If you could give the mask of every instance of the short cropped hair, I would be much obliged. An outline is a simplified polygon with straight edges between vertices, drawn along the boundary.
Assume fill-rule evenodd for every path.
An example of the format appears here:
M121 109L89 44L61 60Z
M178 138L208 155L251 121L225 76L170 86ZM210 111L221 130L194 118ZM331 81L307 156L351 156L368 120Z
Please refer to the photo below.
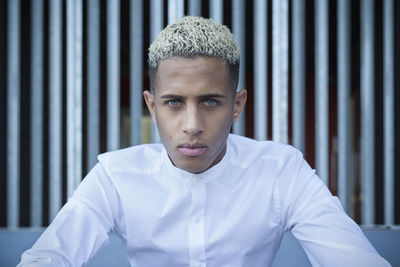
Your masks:
M161 61L170 58L185 58L208 57L217 58L222 60L226 63L228 74L227 78L235 92L237 87L239 75L240 54L238 44L233 35L227 27L211 19L206 19L201 17L187 16L172 24L168 25L155 39L148 50L148 58L150 85L152 91L154 91L156 84L156 77L159 64Z

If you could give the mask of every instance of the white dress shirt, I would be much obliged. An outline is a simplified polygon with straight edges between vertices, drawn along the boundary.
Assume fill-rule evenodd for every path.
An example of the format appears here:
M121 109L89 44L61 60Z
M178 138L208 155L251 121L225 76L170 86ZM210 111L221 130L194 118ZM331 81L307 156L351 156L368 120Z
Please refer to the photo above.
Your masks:
M227 151L222 161L201 174L193 174L176 168L171 162L162 144L142 145L100 155L99 162L82 182L52 223L33 246L22 255L21 266L37 263L37 266L81 266L108 242L108 236L113 230L120 236L127 248L128 257L132 266L158 267L163 266L254 267L271 265L285 231L291 231L300 243L314 266L390 266L373 248L360 229L344 212L338 199L332 195L321 180L304 160L302 154L292 147L269 141L260 142L231 134L227 141Z

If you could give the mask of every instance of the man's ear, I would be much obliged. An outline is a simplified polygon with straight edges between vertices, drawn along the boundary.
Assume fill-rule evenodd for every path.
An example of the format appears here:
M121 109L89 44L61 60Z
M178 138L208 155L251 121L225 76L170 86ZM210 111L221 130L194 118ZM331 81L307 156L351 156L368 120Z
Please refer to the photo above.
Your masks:
M233 117L233 122L237 122L241 113L243 110L246 102L247 96L247 90L245 89L243 89L236 93L236 94L234 106Z
M151 114L153 122L156 123L155 112L155 96L149 91L147 90L143 92L143 95L147 106Z

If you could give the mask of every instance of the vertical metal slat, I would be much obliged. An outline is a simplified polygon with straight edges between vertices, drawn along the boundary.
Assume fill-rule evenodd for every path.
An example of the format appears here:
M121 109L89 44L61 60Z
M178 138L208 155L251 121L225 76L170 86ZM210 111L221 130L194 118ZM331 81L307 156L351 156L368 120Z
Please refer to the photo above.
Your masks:
M100 151L100 72L100 4L99 0L93 0L88 2L87 17L87 32L88 36L87 41L88 50L87 57L87 88L88 92L87 103L87 171L89 171L97 162L96 158Z
M107 4L107 150L115 150L119 148L120 144L120 75L120 9L119 1L108 1Z
M161 31L163 28L163 23L164 15L163 10L164 6L163 4L163 0L151 0L150 5L151 10L151 14L154 14L149 18L151 19L150 26L150 41L152 42ZM156 124L152 121L151 131L152 135L152 139L151 137L153 143L159 143L160 139L158 131Z
M384 20L384 165L384 197L385 195L384 204L384 223L387 225L394 225L394 143L394 68L394 39L393 0L384 0L384 12L383 16Z
M292 20L292 34L293 38L292 43L292 56L293 60L292 65L292 91L293 89L292 100L293 105L292 112L293 145L298 149L304 153L305 139L305 101L304 97L305 87L305 9L305 5L304 0L292 0L293 19Z
M78 186L81 180L82 172L82 14L82 0L67 1L67 197L71 196L76 187Z
M374 7L374 1L370 0L361 1L361 76L360 80L361 84L361 178L362 184L361 188L362 196L362 223L365 225L373 225L375 214L374 205L375 201L374 190L375 162L375 150L374 146L375 134L375 123L374 86L375 79L374 72L375 61L374 56Z
M273 140L278 142L287 143L288 141L288 57L289 53L288 40L288 0L273 0L272 6L273 22L273 38L273 71Z
M209 0L210 15L210 19L211 18L218 22L222 24L223 22L223 0Z
M131 144L136 145L141 143L141 134L142 102L143 72L142 68L143 52L143 0L131 0L130 19L130 36L131 40L130 45L131 56L130 63L131 80L130 85L130 101L131 105L130 109L131 125Z
M150 11L152 15L150 18L151 19L150 26L150 41L152 42L157 36L161 31L163 28L164 12L163 14L164 4L163 0L151 0L150 5L151 10Z
M268 125L267 121L268 117L268 108L267 79L268 75L267 68L267 3L263 0L256 0L254 3L254 71L254 104L255 138L258 140L267 140Z
M31 11L32 24L31 25L32 30L31 63L31 145L31 212L31 226L36 227L40 227L42 224L42 203L43 173L42 165L43 159L43 92L43 0L37 0L32 2Z
M19 159L20 156L19 151L20 146L19 142L20 136L20 71L19 61L20 57L19 51L20 45L20 0L8 1L8 27L7 31L8 37L8 63L7 94L8 100L7 105L8 109L7 116L7 140L7 168L8 172L7 189L7 227L14 228L19 226L19 218L20 194L19 190L20 184Z
M201 0L189 0L189 4L188 9L189 15L196 16L201 16L202 8L201 4Z
M315 129L316 133L316 169L321 179L328 185L329 173L329 92L328 84L329 76L328 70L329 64L329 35L328 21L329 17L328 10L328 1L324 0L315 0L315 45L316 49L315 60L316 80L315 97L315 109L316 125Z
M338 60L338 99L337 103L338 107L338 195L345 210L349 211L349 186L348 163L350 150L349 149L349 114L350 80L350 33L350 6L348 0L339 0L337 5L338 17L338 44L337 48Z
M246 56L245 49L245 4L244 0L234 0L232 7L232 29L236 39L238 42L240 50L240 58L239 77L239 81L237 91L245 89L245 78L246 80L245 71ZM240 116L238 121L233 125L233 129L234 133L241 135L245 135L245 111L244 109Z
M87 57L87 88L88 92L87 103L87 170L88 172L97 162L96 158L100 151L100 75L100 4L99 0L92 0L88 2L87 17L87 44L88 48Z
M170 24L183 17L184 15L184 1L182 0L168 0L168 24Z
M49 86L49 217L50 221L55 217L61 207L62 197L62 174L61 170L62 166L62 99L62 22L62 5L61 0L49 1Z

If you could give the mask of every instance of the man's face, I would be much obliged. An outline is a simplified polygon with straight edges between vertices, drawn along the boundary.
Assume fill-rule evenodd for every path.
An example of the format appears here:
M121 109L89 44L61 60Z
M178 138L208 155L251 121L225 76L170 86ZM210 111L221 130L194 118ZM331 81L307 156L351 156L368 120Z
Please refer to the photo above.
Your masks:
M217 164L224 156L226 149L226 141L233 122L237 121L246 99L246 91L242 90L235 95L228 80L226 64L221 60L214 58L205 58L199 57L194 59L176 58L168 59L161 61L158 67L157 77L154 95L148 91L144 92L146 103L158 128L161 140L173 164L179 168L194 173L200 173Z

